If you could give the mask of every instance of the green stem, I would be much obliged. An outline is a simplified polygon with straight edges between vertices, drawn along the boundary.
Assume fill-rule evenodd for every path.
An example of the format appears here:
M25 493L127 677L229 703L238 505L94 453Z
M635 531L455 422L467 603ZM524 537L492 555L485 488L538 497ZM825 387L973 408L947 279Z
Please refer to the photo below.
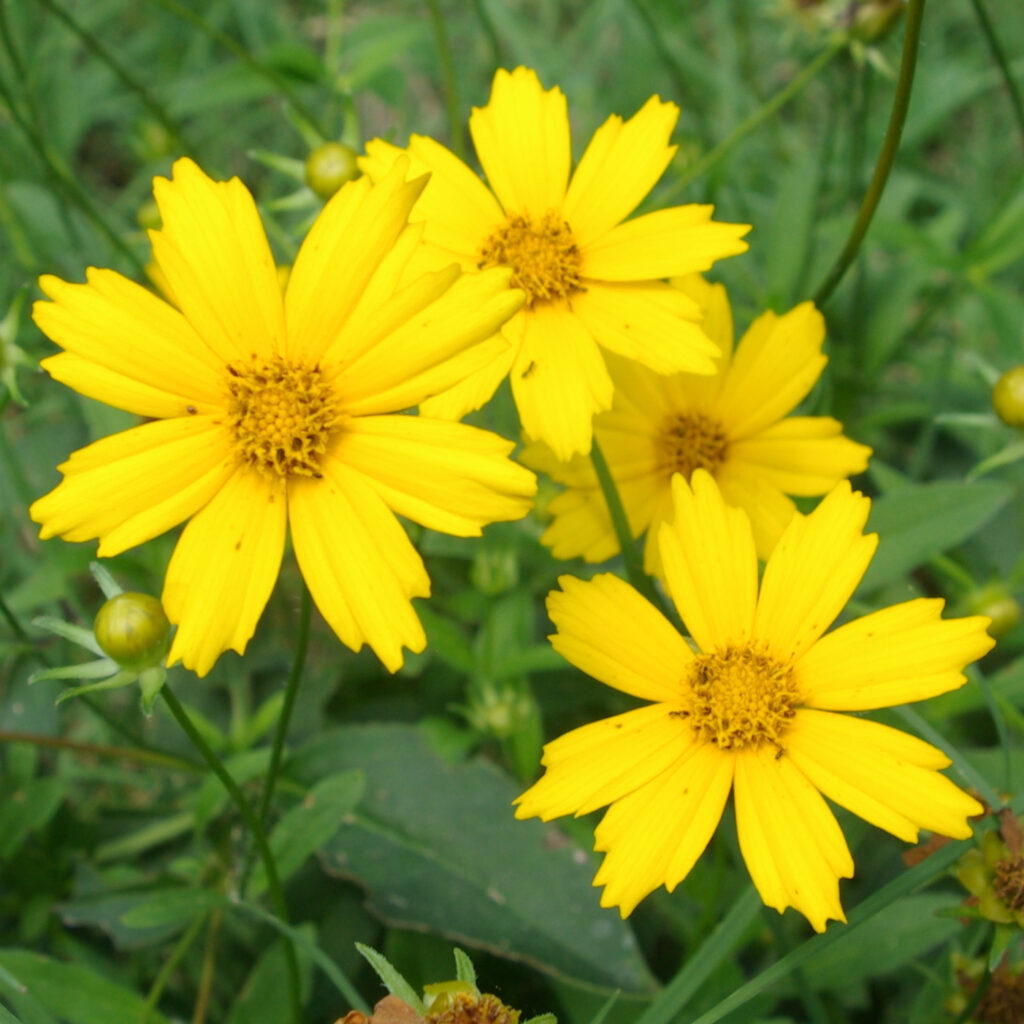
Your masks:
M58 737L8 730L0 730L0 743L27 743L32 745L73 752L91 756L146 763L193 772L202 770L198 764L174 754L152 749L122 747L74 741Z
M178 941L168 958L161 967L147 995L144 1009L139 1024L148 1024L163 991L172 974L197 937L206 918L206 913L201 913L194 920Z
M259 827L265 831L282 759L284 744L299 687L307 653L311 618L311 597L308 587L303 585L293 660L286 686L284 700L274 735L270 762L263 786L258 814ZM251 867L250 857L243 870L238 890L244 895Z
M845 47L845 42L838 42L822 52L807 65L784 87L770 98L757 110L732 130L729 135L688 168L660 193L659 199L663 202L670 202L679 196L691 182L703 175L722 159L736 144L767 120L805 88Z
M971 1021L987 990L992 979L992 973L987 964L984 973L978 982L970 1000L960 1015L956 1019L955 1024L967 1024Z
M287 907L273 854L258 820L249 802L235 780L192 722L186 710L173 692L169 684L165 683L161 691L164 700L172 714L193 745L227 791L251 834L266 873L268 889L277 916L283 920L288 921ZM286 947L286 963L288 971L290 997L294 1024L301 1024L301 1011L298 968L294 947L289 943Z
M216 908L211 913L209 923L206 946L204 952L198 992L192 1019L192 1024L205 1024L207 1016L215 972L217 941L223 914L221 908Z
M1014 793L1013 747L1006 718L987 678L975 664L964 670L969 679L975 681L980 689L993 722L1003 754L1003 767L1004 771L1003 788L1010 793Z
M451 149L460 159L465 160L465 143L460 108L460 102L451 48L437 0L426 0L431 22L434 32L444 85L445 97L449 123L449 130Z
M1002 75L1012 103L1021 139L1024 141L1024 101L990 18L982 0L972 0L972 4L989 47Z
M473 0L473 7L482 30L487 40L491 55L491 63L494 69L500 68L503 61L500 41L489 14L486 9L482 0Z
M852 263L866 234L884 190L898 151L910 99L916 66L924 4L924 0L909 0L904 35L901 64L889 122L873 175L847 242L832 269L813 297L815 304L821 306L831 295Z

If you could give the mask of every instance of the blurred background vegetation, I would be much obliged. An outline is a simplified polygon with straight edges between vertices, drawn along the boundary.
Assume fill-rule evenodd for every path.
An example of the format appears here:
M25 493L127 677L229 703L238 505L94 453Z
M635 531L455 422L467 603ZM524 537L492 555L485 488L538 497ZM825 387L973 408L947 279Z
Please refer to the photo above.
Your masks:
M680 105L676 159L648 203L713 201L720 219L753 223L750 253L714 268L729 287L740 329L766 307L782 311L815 294L848 235L885 133L900 56L901 19L875 38L848 39L841 15L857 5L754 0L525 0L322 2L0 0L0 756L0 997L24 1024L140 1024L147 1019L276 1024L289 1016L281 926L267 920L258 870L247 902L233 901L250 842L225 795L161 707L145 718L132 688L55 706L59 682L27 683L34 671L83 659L82 651L32 625L43 614L88 627L103 599L88 569L95 546L39 541L26 506L58 482L56 466L73 449L136 421L55 385L34 364L53 350L27 316L41 272L81 281L86 266L110 266L144 281L152 179L188 153L215 179L238 174L256 195L279 261L287 265L321 202L303 182L304 159L317 142L428 134L460 147L470 106L486 103L494 68L527 65L568 94L576 154L609 113L632 114L653 92ZM560 572L593 570L552 561L539 543L544 506L526 522L489 528L481 542L416 532L436 596L418 604L431 645L391 678L370 653L350 654L316 617L273 821L306 998L305 1020L329 1022L349 1008L336 972L349 976L371 1005L382 990L353 943L381 948L415 986L453 976L451 940L472 950L482 985L525 1011L586 1024L617 990L611 1021L636 1020L747 885L728 827L675 894L655 893L626 924L596 905L590 819L555 827L513 822L508 802L537 771L542 740L629 705L571 670L547 647L543 598ZM971 1L947 0L927 6L912 103L897 164L858 261L826 304L831 366L806 408L835 415L877 454L866 480L884 542L855 611L924 593L947 595L956 610L1001 607L1005 634L971 685L922 709L919 727L936 727L963 752L958 781L1012 794L1021 775L1024 628L1011 619L1024 584L1021 443L992 413L988 394L999 373L1024 361L1024 126ZM989 926L956 916L964 893L950 880L924 894L906 895L727 1019L739 1021L927 1022L956 1019L943 1006L959 989L957 957L987 952ZM301 580L289 560L246 658L227 653L204 681L174 669L175 684L205 736L255 799L290 664ZM689 1020L808 938L802 917L751 911L700 976L683 1018ZM849 908L901 874L903 844L842 815L858 873L842 890ZM174 536L162 537L107 564L125 588L158 594ZM985 5L1019 91L1024 73L1024 7L1009 0ZM515 438L514 407L503 392L477 418ZM772 115L715 149L803 74L807 83Z

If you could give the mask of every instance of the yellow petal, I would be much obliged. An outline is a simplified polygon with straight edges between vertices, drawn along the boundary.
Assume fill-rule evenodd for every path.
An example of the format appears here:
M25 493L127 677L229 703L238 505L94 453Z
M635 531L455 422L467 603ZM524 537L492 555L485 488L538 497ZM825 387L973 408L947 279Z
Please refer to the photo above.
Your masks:
M485 108L473 108L469 124L475 148L486 178L507 213L541 218L548 210L559 208L565 195L570 165L570 132L565 95L557 87L544 91L535 72L520 66L511 73L500 68L495 74L490 101Z
M592 422L594 414L611 406L613 393L612 383L596 343L571 310L557 304L539 304L523 313L523 341L510 375L513 394L524 431L529 437L547 442L559 459L568 460L576 452L589 453L592 440Z
M909 842L917 842L919 829L926 829L954 838L966 838L972 834L967 817L984 812L983 807L935 769L947 766L948 760L939 750L905 733L865 719L805 709L797 714L785 737L786 755L817 789L830 799L873 824Z
M83 541L100 538L99 554L107 558L165 532L202 508L222 486L231 474L228 435L211 416L197 416L151 422L99 441L72 454L60 468L65 480L53 491L36 501L29 510L32 519L42 525L41 538L60 536L69 541Z
M794 515L776 546L765 568L755 624L755 636L767 644L780 662L791 663L801 657L831 624L849 599L864 573L877 545L877 534L862 534L870 508L870 501L844 482L833 489L809 516Z
M739 342L720 393L717 408L731 438L739 440L755 435L785 417L809 393L828 361L821 351L825 335L824 319L811 303L806 301L782 316L767 312L757 318Z
M466 368L459 371L460 382L420 403L420 414L434 418L457 420L487 403L510 371L518 349L518 344L510 340L503 329L500 333L474 347L455 359L465 359Z
M758 556L761 560L767 561L790 521L797 512L794 502L776 487L764 480L758 468L734 461L731 456L715 475L723 496L728 503L745 511L750 520Z
M359 167L376 182L382 180L397 158L404 154L409 158L408 177L418 177L429 172L430 180L414 209L413 220L425 220L427 241L475 261L485 239L506 221L505 215L492 194L475 174L449 150L431 138L412 134L408 147L404 150L377 138L366 144L367 157L359 159Z
M169 666L179 661L202 677L208 672L222 652L229 648L243 654L274 586L283 554L286 534L287 508L283 489L273 489L256 472L241 470L234 472L220 491L186 526L168 565L162 599L169 620L178 626L168 658Z
M293 545L298 563L318 609L345 645L356 651L366 642L390 671L394 672L403 665L403 645L416 653L426 646L425 635L411 603L411 598L429 596L430 584L423 563L396 518L362 475L333 457L322 462L322 480L299 480L289 484L289 507Z
M304 240L291 271L285 297L289 357L315 363L324 355L356 306L375 272L390 252L407 226L409 214L427 182L423 177L406 183L407 162L401 158L377 186L364 177L345 185L326 204Z
M679 289L697 303L702 309L704 316L702 324L707 334L719 349L723 370L730 364L734 342L734 331L731 307L725 287L721 284L708 282L701 274L693 273L672 278L669 284Z
M551 639L553 647L575 666L605 684L640 698L656 701L677 701L682 693L680 682L693 658L692 652L676 630L652 605L627 583L610 574L601 574L586 582L565 575L559 578L560 591L551 591L547 600L548 612L558 631Z
M835 710L865 710L922 700L960 687L965 681L962 668L986 654L995 644L985 631L989 621L982 616L944 620L940 617L944 602L940 599L917 599L881 610L844 625L819 640L797 664L796 670L802 693L811 706Z
M707 743L691 747L677 762L647 785L614 803L595 831L595 849L607 852L593 884L605 886L601 899L602 906L618 906L622 917L628 916L640 900L663 883L670 891L686 876L707 845L721 817L732 782L734 758Z
M762 479L788 494L806 496L823 495L843 478L865 471L872 450L841 435L842 425L830 417L790 417L745 439L730 442L729 459L757 465Z
M415 416L376 416L355 418L347 423L333 455L364 475L390 509L428 528L460 536L480 536L481 528L488 523L522 518L530 510L537 483L532 473L507 458L515 445L490 432L461 424Z
M540 817L545 821L569 813L579 816L604 806L652 782L683 756L693 742L691 731L681 722L670 717L671 705L655 704L583 726L546 745L542 762L547 769L543 777L515 801L517 818Z
M355 415L370 415L410 408L458 383L463 377L489 363L492 352L477 345L490 337L522 306L523 292L508 288L509 270L496 269L463 276L427 305L414 309L412 303L406 306L408 317L364 352L336 370L335 384L345 412Z
M840 902L838 880L853 876L853 863L838 824L820 794L786 757L777 759L772 747L745 750L736 755L735 790L736 821L741 851L753 881L765 903L781 912L791 905L806 917L816 931L823 932L828 919L846 921Z
M634 116L625 122L619 115L611 115L593 136L572 177L562 210L579 245L586 246L606 233L631 213L647 195L663 174L676 150L668 142L680 110L674 103L665 103L653 95Z
M661 526L659 539L662 563L672 598L687 628L702 651L709 652L726 646L746 643L751 634L757 597L757 559L749 520L743 512L726 505L713 479L704 470L697 470L690 485L677 473L671 481L676 520Z
M617 281L643 281L710 269L717 260L746 251L749 245L741 240L751 226L710 221L713 207L691 204L648 213L619 225L582 249L581 275L588 280Z
M184 157L173 164L171 180L158 177L154 181L154 196L161 213L162 229L150 233L154 258L169 284L176 303L204 342L225 361L281 351L284 339L284 317L277 271L253 198L239 179L214 183L190 160Z
M40 287L53 302L36 302L32 317L43 332L70 353L178 401L174 412L144 413L148 415L183 415L188 405L204 406L206 411L221 405L224 397L224 363L198 336L190 324L179 312L144 288L113 271L89 268L86 284L71 284L49 275L40 278Z
M637 283L588 283L586 290L572 298L573 311L600 345L630 360L635 360L659 374L683 372L712 373L715 367L714 358L718 351L698 323L699 311L682 293L660 282L650 281Z

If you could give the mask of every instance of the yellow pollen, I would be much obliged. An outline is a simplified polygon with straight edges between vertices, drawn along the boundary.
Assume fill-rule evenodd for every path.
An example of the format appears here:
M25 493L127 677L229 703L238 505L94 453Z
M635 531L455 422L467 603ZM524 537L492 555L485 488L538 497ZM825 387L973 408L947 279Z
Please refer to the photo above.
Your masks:
M800 698L790 667L775 660L752 646L728 648L695 657L685 681L689 691L684 710L674 712L675 716L687 719L697 736L723 750L737 750L771 744L782 750L782 740L795 714Z
M659 438L663 466L670 474L680 472L687 480L699 468L714 474L726 460L728 448L728 439L720 423L699 412L685 412L671 415L665 423Z
M997 861L994 870L994 888L996 896L1008 907L1015 912L1024 911L1024 859L1020 855Z
M320 478L320 458L326 452L329 439L338 419L332 390L322 377L319 368L290 362L279 356L261 358L253 354L248 361L238 361L228 365L229 419L228 423L239 459L275 481L292 475Z
M580 277L581 255L568 224L557 211L549 210L536 225L528 215L514 215L485 241L479 253L478 267L508 266L514 269L509 286L522 289L526 293L528 306L532 307L535 302L569 298L574 293L585 290Z

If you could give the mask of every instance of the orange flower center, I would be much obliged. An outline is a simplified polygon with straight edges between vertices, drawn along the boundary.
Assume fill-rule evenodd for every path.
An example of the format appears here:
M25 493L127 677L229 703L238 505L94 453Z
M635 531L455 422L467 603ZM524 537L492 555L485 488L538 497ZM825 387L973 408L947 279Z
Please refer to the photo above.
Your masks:
M740 646L698 655L693 662L685 679L688 696L685 709L674 713L676 717L686 719L699 738L725 750L739 750L771 743L782 750L781 741L795 714L801 696L793 680L790 666L782 664L753 646Z
M535 224L528 215L514 215L485 241L479 253L478 267L508 266L514 269L509 286L522 289L527 295L526 305L531 307L538 301L548 301L567 298L573 294L584 290L580 275L581 255L568 224L557 211L550 210Z
M704 469L713 475L726 460L728 449L728 440L721 423L701 413L695 412L672 414L665 423L658 440L662 459L661 464L670 474L680 472L688 481L696 469Z
M291 475L320 478L320 463L338 418L333 392L317 368L294 363L277 356L262 359L254 354L247 360L228 364L229 426L238 458L273 480L282 480Z

